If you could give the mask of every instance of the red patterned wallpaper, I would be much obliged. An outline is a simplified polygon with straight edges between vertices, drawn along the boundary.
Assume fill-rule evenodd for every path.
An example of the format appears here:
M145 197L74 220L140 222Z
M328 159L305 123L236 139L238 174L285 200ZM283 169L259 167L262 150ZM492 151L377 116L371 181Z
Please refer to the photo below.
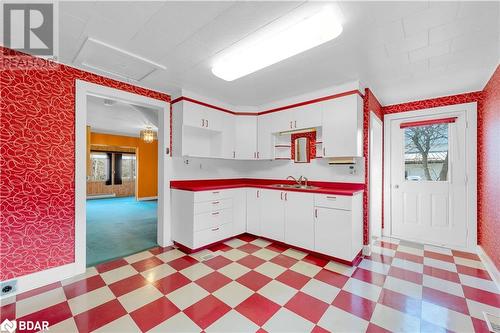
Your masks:
M369 88L366 88L363 100L363 154L365 157L365 190L363 196L363 239L366 246L369 242L369 216L368 212L369 204L369 136L370 111L373 111L377 117L383 120L382 106ZM382 225L383 223L383 215L382 217Z
M466 103L479 101L483 91L476 91L478 92L473 92L436 98L432 99L422 100L399 104L387 106L383 106L382 109L384 115L389 114L408 111L430 108L439 107L450 105Z
M497 233L500 231L500 212L498 209L498 203L500 203L500 66L497 66L496 70L484 89L481 104L481 110L478 116L478 241L488 255L494 262L498 270L500 270L500 238Z
M74 168L75 80L79 79L170 102L170 97L165 94L145 89L62 65L58 65L39 59L35 60L44 66L33 68L22 68L17 66L1 68L0 83L1 128L0 141L0 208L2 222L0 229L1 238L0 253L0 280L5 280L50 268L74 262ZM4 64L16 57L27 59L33 58L0 46L0 64Z
M312 132L301 133L297 133L291 134L291 160L295 160L295 140L298 138L304 137L309 139L309 160L315 159L316 157L316 135L317 135L316 131L312 131Z

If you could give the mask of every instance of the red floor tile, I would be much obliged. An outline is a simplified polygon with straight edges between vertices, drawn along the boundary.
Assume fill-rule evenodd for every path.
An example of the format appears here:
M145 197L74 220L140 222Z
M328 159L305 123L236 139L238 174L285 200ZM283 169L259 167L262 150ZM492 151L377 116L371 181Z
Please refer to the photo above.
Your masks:
M300 290L306 283L310 281L309 277L291 270L287 270L284 272L276 278L276 280L281 282L296 289Z
M451 250L453 256L479 261L480 261L480 259L478 255L474 253L465 252L456 250Z
M226 285L232 281L231 279L220 273L216 271L213 272L195 281L196 283L209 292L212 293Z
M453 256L443 254L430 251L424 251L424 257L426 257L438 260L445 261L450 263L454 263L454 259Z
M232 309L227 305L212 295L209 295L203 299L184 310L184 313L194 322L203 329L207 328L209 326L224 315Z
M443 269L433 267L429 266L424 266L424 274L438 278L460 284L461 283L459 277L458 273L453 272Z
M375 253L371 252L373 253L369 256L364 257L369 260L374 261L385 264L390 265L392 264L393 258L393 257L385 255L377 254L379 253Z
M72 283L63 287L63 289L67 299L70 299L81 295L102 287L106 285L106 284L99 274L73 283Z
M0 323L1 323L6 319L12 320L16 319L16 304L15 302L13 303L1 306L0 309Z
M376 303L369 300L353 294L343 290L341 290L333 302L332 305L350 313L368 321L369 321L372 315L376 305Z
M138 274L133 276L132 276L113 283L108 286L115 296L118 297L128 293L132 291L148 284L148 282L142 275Z
M284 307L291 311L312 322L317 323L321 318L330 305L320 300L301 292L299 292L294 296L286 303Z
M213 258L202 262L205 264L215 270L219 269L227 265L232 263L233 262L229 259L225 257L221 256L217 256Z
M167 252L175 248L172 246L163 247L159 246L149 250L149 252L153 254L154 255L156 255Z
M379 326L372 323L369 323L368 327L367 328L366 333L391 333L391 331L389 331Z
M55 305L48 307L36 312L27 315L16 319L19 321L30 321L34 322L49 321L49 327L58 323L62 321L72 317L72 313L69 306L66 301ZM31 332L29 331L22 331L18 329L17 331L18 333L25 332Z
M421 285L423 282L423 274L407 270L397 267L392 266L389 270L388 272L388 276L396 277L397 278L417 284Z
M311 333L330 333L330 331L324 329L319 326L316 325L311 331Z
M429 302L464 314L469 315L468 307L465 298L460 297L447 293L427 287L423 287L422 299Z
M495 307L500 308L500 294L496 294L491 292L475 288L463 285L462 284L463 291L466 298Z
M487 321L482 320L472 317L472 321L475 332L476 333L490 333L490 331L486 322Z
M322 267L324 267L330 261L323 258L309 254L307 256L302 259L302 261L312 264Z
M299 261L298 260L294 258L281 254L280 254L269 260L272 262L286 268L289 268Z
M178 307L165 297L162 297L130 313L130 315L134 321L143 333L147 331L168 319L176 314L181 310L177 308Z
M56 282L51 284L34 289L17 295L16 297L16 301L19 301L33 296L38 295L51 290L58 288L62 286L60 282Z
M247 273L238 278L236 281L254 291L257 291L264 286L269 283L272 279L266 276L255 271L251 271Z
M126 311L118 300L115 299L108 302L93 308L85 312L79 314L73 317L78 328L79 333L91 332L127 314Z
M342 288L349 279L349 277L341 274L324 269L322 269L322 270L318 272L314 278L321 281L336 287L338 288Z
M242 234L244 235L240 235L235 238L237 238L243 241L247 242L251 242L258 238L259 237L257 237L253 235L247 234Z
M266 248L273 251L281 253L287 250L290 247L287 247L281 244L277 243L273 243L269 245Z
M116 260L115 260L96 265L96 270L101 274L108 271L127 265L128 265L128 263L125 259L121 258Z
M163 261L158 258L153 256L154 257L144 259L137 262L131 264L131 266L135 268L138 272L142 272L155 267L164 263Z
M411 261L416 263L423 264L423 260L424 258L423 256L419 256L405 252L397 251L395 255L395 258L403 259L404 260Z
M166 295L192 282L186 277L177 271L176 273L170 275L156 281L153 284L159 291Z
M385 282L385 280L386 276L382 274L363 269L358 267L354 272L352 275L352 277L369 283L374 284L381 287Z
M261 248L255 245L251 244L245 244L239 247L238 246L238 250L243 251L247 253L251 254L261 249Z
M379 303L397 310L401 312L415 316L420 318L421 312L421 301L393 291L387 289L383 289L379 297L378 302Z
M255 293L237 306L235 309L237 311L255 323L260 326L264 325L280 308L279 305L264 297L259 294Z
M266 262L266 261L262 259L252 255L247 255L249 256L246 256L237 261L238 263L247 267L251 269L253 269L257 267Z
M389 249L393 250L397 250L398 246L398 244L382 241L377 241L376 243L375 241L375 246L379 246L380 247Z
M176 270L179 271L183 269L187 268L199 262L191 256L184 256L179 258L178 258L169 262L167 264Z
M233 248L223 243L218 243L220 244L217 244L208 248L209 250L214 252L218 251L222 251L224 252L228 251L232 249Z
M487 280L492 280L489 274L486 270L478 269L467 266L456 264L456 266L458 273L467 275Z

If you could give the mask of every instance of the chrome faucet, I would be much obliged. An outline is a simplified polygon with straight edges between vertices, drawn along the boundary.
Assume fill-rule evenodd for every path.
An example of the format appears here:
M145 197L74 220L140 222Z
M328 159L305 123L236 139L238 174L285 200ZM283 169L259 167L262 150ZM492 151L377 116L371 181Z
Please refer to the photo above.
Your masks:
M307 187L308 185L308 181L307 177L301 175L297 180L294 176L289 176L285 179L291 179L296 182L297 185L301 187L303 186ZM304 182L304 185L302 185L302 182Z

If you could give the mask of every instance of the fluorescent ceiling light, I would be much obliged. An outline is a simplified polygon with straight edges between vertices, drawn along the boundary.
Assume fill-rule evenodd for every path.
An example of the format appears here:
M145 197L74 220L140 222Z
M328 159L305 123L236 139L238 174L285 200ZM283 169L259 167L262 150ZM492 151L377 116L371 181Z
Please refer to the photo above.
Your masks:
M212 71L216 76L227 81L232 81L310 49L329 41L340 35L342 31L342 26L336 13L331 6L325 6L317 10L298 16L281 18L259 32L242 40L230 48L221 59L214 64Z

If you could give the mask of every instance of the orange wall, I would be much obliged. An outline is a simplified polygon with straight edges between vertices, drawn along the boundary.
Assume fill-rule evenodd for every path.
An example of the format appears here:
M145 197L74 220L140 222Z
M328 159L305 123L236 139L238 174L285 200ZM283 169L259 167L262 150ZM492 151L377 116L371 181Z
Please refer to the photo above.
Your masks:
M157 196L158 170L158 144L157 140L148 144L138 138L125 136L97 133L91 132L91 144L116 146L127 147L136 147L137 169L137 187L136 194L137 198L153 197Z

